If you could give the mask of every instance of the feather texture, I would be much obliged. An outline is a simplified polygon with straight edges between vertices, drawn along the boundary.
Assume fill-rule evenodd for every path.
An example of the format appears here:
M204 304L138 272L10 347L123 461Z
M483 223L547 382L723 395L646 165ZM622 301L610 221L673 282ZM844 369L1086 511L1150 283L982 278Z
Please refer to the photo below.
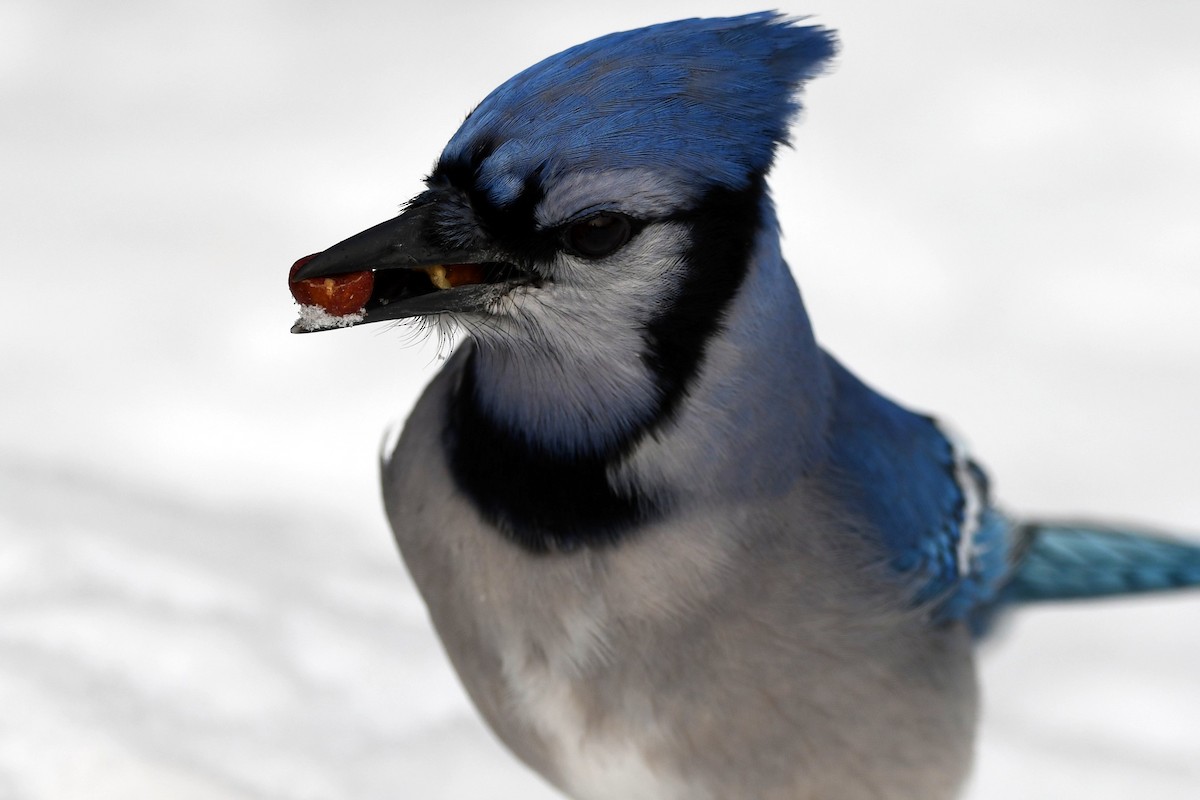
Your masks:
M1024 602L1088 598L1171 589L1200 585L1200 545L1148 532L1093 525L1037 522L1022 527L1023 551L1010 583L1005 588L1004 599L1011 602Z
M789 124L800 107L795 95L801 84L820 73L837 48L834 33L818 26L797 26L776 13L760 13L733 18L684 20L600 37L550 57L516 75L489 94L469 116L441 154L440 164L464 163L478 166L476 185L491 203L501 205L519 196L532 173L548 183L571 171L640 167L669 171L734 189L743 189L752 174L763 174L771 164L776 145L787 140Z

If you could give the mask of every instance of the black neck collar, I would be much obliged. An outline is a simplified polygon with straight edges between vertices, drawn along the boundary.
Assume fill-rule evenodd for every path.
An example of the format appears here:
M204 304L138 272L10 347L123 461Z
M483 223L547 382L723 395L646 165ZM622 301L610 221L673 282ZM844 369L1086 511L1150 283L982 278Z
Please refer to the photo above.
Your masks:
M697 207L674 217L691 227L691 241L686 254L687 272L672 303L645 327L645 358L659 387L659 405L648 420L605 449L595 453L563 455L496 421L487 413L479 396L476 375L482 356L478 348L470 354L451 402L444 437L451 473L458 488L502 535L529 552L545 553L615 545L638 526L662 516L670 501L664 493L635 486L615 486L611 474L642 438L669 423L687 395L701 367L707 343L721 328L726 310L745 279L761 223L766 181L759 175L742 190L712 189Z

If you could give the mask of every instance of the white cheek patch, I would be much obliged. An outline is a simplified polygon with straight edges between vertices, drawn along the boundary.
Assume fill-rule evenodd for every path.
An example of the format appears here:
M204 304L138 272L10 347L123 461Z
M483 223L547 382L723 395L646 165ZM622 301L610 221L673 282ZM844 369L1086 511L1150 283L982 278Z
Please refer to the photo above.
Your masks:
M647 349L645 326L670 303L682 276L683 256L690 239L683 223L659 223L648 225L611 257L592 260L561 254L548 266L555 278L537 289L515 290L496 306L496 316L479 323L463 319L463 324L488 352L487 368L477 375L479 391L490 412L518 429L532 432L535 438L549 442L601 441L622 435L632 423L648 418L658 404L658 384L643 356Z
M534 211L536 224L544 228L553 227L591 208L619 211L638 218L649 219L663 218L669 213L688 206L697 198L699 187L674 180L670 174L637 169L614 169L578 172L564 177L553 185Z

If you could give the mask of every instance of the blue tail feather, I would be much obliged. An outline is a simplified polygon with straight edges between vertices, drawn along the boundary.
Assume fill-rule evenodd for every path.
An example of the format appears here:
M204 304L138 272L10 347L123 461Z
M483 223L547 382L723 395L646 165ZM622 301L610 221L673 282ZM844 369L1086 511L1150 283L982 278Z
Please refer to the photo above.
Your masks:
M1200 586L1200 543L1148 533L1080 524L1031 523L1024 527L1025 541L1014 572L1003 593L1003 601L1026 602L1089 598L1121 594L1148 592Z

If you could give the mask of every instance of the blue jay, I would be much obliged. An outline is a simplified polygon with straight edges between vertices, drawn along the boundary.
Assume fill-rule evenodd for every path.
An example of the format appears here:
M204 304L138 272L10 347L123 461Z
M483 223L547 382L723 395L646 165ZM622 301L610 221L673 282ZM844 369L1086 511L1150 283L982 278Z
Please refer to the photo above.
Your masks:
M762 13L726 19L689 19L601 37L545 59L493 90L450 139L422 191L400 215L335 245L300 265L296 281L374 270L374 289L364 309L329 326L419 317L465 328L464 341L430 385L382 462L384 501L399 547L451 660L481 714L514 753L570 797L580 800L955 798L970 768L977 709L973 648L997 613L1017 603L1200 585L1200 546L1130 531L1017 519L994 506L985 472L935 418L903 409L866 385L819 346L785 259L765 177L799 107L797 93L835 55L836 36L824 28ZM301 318L298 332L329 325Z

